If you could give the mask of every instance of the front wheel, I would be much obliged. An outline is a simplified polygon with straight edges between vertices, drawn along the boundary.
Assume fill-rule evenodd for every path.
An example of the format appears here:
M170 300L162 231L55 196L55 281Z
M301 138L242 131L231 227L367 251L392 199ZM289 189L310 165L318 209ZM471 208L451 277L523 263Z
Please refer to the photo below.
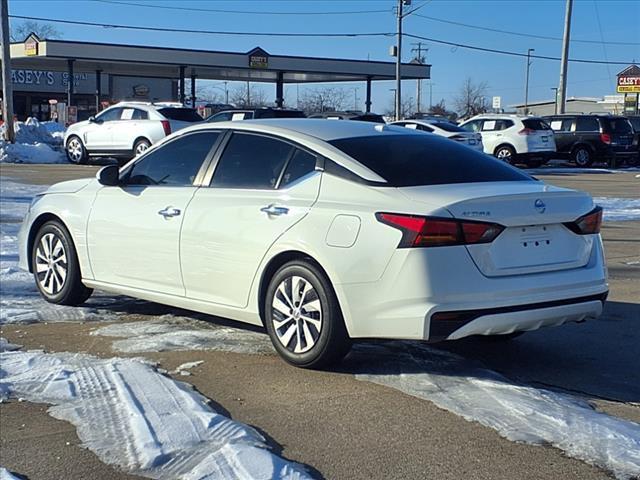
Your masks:
M75 306L83 303L93 291L82 284L78 258L71 238L65 227L57 221L51 221L44 224L38 232L34 241L31 254L33 272L37 288L46 301L50 303Z
M329 281L322 271L309 261L297 260L288 263L281 267L272 278L266 293L264 307L266 328L276 350L284 360L293 365L304 368L320 368L341 360L349 351L351 343L346 330L339 305L334 291Z
M70 162L78 164L83 164L87 163L88 157L87 151L79 137L75 136L71 136L67 142L65 151Z
M511 147L507 145L504 145L497 148L495 152L495 157L512 165L516 163L515 160L516 155L515 150Z
M588 148L584 147L579 147L573 152L573 157L574 161L578 167L585 168L591 166L593 162L592 153Z

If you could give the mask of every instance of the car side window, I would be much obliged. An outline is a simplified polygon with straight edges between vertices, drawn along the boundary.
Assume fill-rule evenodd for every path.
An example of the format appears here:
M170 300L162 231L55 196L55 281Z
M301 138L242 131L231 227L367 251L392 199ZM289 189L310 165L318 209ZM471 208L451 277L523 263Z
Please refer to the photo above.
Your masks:
M233 112L222 112L215 114L207 120L209 121L207 122L214 122L227 121L231 119L232 115Z
M513 126L514 122L510 120L506 120L502 119L504 120L498 120L496 123L496 130L504 130L509 128Z
M134 111L131 118L133 120L148 120L148 112L138 109L134 109Z
M599 132L600 129L599 124L597 119L592 117L578 117L576 120L576 131L583 132Z
M279 188L283 188L315 170L316 164L316 156L300 149L296 149L285 169L284 173L280 181Z
M105 111L97 116L96 119L102 122L106 122L118 120L120 119L122 112L123 108L114 108Z
M472 121L460 126L464 129L471 132L476 132L480 131L481 122L479 121Z
M434 129L428 126L420 124L417 124L416 128L419 130L425 131L428 132L433 132L434 130Z
M275 189L283 168L295 148L290 144L267 136L236 132L231 137L218 163L211 183L211 187L224 188Z
M497 125L497 121L495 120L485 120L482 125L482 131L494 131L498 130Z
M218 138L220 132L197 132L180 137L153 150L136 162L123 179L123 183L127 185L137 185L188 186L192 185L199 170Z

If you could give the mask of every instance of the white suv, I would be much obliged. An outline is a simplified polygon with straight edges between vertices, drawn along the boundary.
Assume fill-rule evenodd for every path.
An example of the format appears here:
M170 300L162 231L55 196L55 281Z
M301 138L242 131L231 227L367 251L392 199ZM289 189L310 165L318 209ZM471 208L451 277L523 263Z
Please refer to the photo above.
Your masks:
M481 134L485 152L511 164L524 163L532 167L540 166L552 158L556 151L554 135L550 127L540 118L536 117L502 114L485 114L471 118L459 126L471 132L477 132Z
M154 143L175 131L203 120L194 109L188 108L179 103L160 103L122 102L105 109L96 116L70 126L65 132L64 143L68 159L74 163L86 163L89 157L107 156L121 158L131 158L141 153Z

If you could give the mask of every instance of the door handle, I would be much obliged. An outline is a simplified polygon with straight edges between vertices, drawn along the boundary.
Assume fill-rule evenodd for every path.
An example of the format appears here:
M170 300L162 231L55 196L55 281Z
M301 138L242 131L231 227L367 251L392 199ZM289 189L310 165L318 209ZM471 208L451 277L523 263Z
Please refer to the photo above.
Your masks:
M271 204L271 205L261 208L260 211L266 213L270 216L278 216L288 214L289 210L288 208L284 207L279 207L274 204Z
M158 210L158 214L163 216L165 219L171 217L177 216L181 214L181 210L178 209L170 206L169 206L164 209L159 211Z

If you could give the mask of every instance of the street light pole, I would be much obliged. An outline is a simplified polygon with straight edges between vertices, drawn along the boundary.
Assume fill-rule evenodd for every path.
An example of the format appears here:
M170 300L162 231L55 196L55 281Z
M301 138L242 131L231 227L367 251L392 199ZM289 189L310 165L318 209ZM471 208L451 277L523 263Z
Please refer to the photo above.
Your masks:
M558 90L558 113L562 114L565 113L566 92L567 86L568 57L569 53L571 20L573 0L566 0L566 6L562 53L561 62L560 80Z
M527 52L526 70L525 91L525 98L524 115L528 115L528 100L529 80L529 74L531 62L530 58L531 52L535 52L535 49L529 48Z
M14 115L13 106L13 97L11 71L10 44L8 12L8 4L7 0L0 0L0 25L2 45L2 58L1 67L2 71L3 95L2 109L4 121L6 126L6 142L15 143L15 132L13 119Z
M395 120L401 120L401 58L402 36L402 25L404 0L398 0L397 15L397 40L396 63L396 87L395 110Z
M551 87L551 91L552 89L554 92L554 114L558 114L558 87Z

